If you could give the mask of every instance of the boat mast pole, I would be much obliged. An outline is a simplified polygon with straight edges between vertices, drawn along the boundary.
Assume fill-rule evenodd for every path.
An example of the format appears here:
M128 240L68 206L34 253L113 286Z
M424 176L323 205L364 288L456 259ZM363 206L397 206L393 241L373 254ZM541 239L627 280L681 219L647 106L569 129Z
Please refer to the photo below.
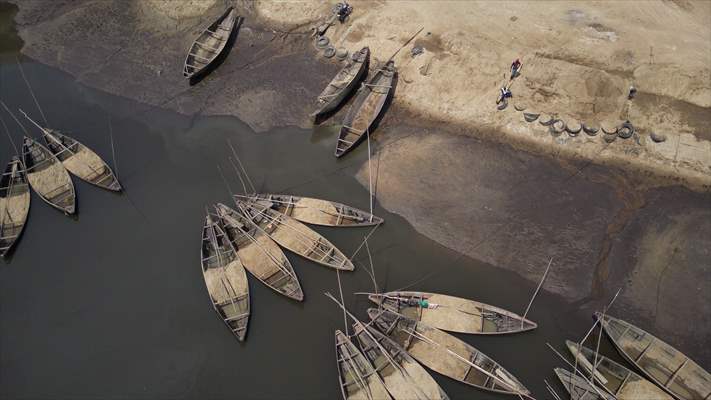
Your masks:
M526 317L532 305L544 282L547 277L549 270L553 260L553 258L552 257L549 261L548 265L541 280L532 297L524 313L521 318L521 328L523 328Z

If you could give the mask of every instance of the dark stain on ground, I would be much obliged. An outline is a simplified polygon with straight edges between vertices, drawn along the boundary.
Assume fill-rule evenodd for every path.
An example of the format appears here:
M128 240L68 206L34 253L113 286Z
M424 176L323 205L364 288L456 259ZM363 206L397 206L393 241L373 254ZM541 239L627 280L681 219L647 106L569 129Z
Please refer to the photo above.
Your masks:
M422 47L427 51L433 53L438 60L443 60L449 57L448 50L445 43L444 43L439 35L429 32L421 36L414 41L414 46Z
M0 58L12 56L23 46L23 41L17 34L17 30L15 29L14 18L18 11L18 7L16 5L2 2L0 2L0 36L4 40L0 40Z

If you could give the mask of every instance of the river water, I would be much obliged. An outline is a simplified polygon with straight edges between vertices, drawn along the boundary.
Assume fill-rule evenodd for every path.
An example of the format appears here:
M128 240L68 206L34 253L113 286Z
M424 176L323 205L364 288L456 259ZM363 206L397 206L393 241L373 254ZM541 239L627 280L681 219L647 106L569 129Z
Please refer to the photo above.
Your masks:
M29 221L12 257L0 264L0 398L135 398L340 399L335 360L334 329L343 329L342 313L322 292L338 293L336 273L289 253L306 295L303 304L280 297L251 277L252 314L246 343L238 343L211 308L200 268L200 238L205 206L216 201L229 202L228 192L216 168L221 164L232 191L240 189L228 161L227 139L235 145L258 190L321 197L368 209L368 194L353 176L368 156L362 148L340 161L332 156L335 131L326 127L313 130L285 127L258 134L236 118L195 116L191 118L110 95L78 84L72 76L19 55L22 43L14 34L11 22L15 8L0 4L0 96L14 112L19 107L38 120L42 118L20 74L16 59L20 60L50 126L68 132L112 163L111 133L113 133L118 175L127 192L117 196L74 179L78 195L78 217L65 217L33 195ZM462 256L418 234L405 220L375 205L375 213L387 221L369 240L380 289L392 290L416 283L412 288L467 297L522 313L536 286L513 273ZM579 339L591 324L590 316L543 290L528 316L540 324L537 330L519 335L495 337L458 336L498 361L530 388L539 399L549 398L542 381L547 378L563 393L550 369L563 364L544 346L547 341L562 349L564 338ZM346 306L364 319L368 301L351 293L374 289L366 272L367 254L363 251L356 256L357 271L341 275ZM316 228L347 254L352 254L369 230ZM452 399L492 399L506 397L487 393L432 373ZM15 143L21 142L23 130L3 111L2 116ZM14 152L5 135L0 140L0 160L4 166ZM23 121L25 128L37 138L38 132Z

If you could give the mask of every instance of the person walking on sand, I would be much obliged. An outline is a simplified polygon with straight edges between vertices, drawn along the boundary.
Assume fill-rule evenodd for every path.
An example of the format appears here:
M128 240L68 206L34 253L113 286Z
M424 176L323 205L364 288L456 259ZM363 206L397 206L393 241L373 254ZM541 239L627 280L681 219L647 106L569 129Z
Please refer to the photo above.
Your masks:
M511 67L511 79L515 78L518 74L522 65L521 61L518 58L512 62Z

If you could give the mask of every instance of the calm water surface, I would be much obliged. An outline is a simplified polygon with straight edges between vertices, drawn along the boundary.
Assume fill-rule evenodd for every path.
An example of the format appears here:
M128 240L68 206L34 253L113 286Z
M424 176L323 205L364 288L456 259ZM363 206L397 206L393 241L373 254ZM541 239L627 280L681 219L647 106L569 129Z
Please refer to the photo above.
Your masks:
M74 179L78 194L78 218L67 218L33 195L29 222L12 258L0 265L0 398L150 398L340 399L335 364L334 329L343 329L342 313L322 292L338 292L335 272L289 254L306 294L302 304L278 296L257 281L251 279L252 312L247 343L238 343L212 310L202 277L199 256L205 205L230 199L216 166L221 163L233 191L239 187L229 165L227 139L234 143L259 190L320 197L368 209L368 193L354 178L355 171L368 158L363 146L342 161L331 156L336 132L326 127L313 131L287 127L256 135L247 125L232 117L188 117L147 106L82 86L68 75L21 56L21 62L51 127L70 133L111 162L110 131L114 135L119 177L126 190L122 196L108 193ZM376 213L388 221L370 239L379 286L392 291L427 277L412 289L447 293L480 300L522 313L535 286L512 273L463 257L418 234L405 220L376 206ZM548 398L542 379L556 380L550 369L563 364L544 346L546 341L560 345L565 338L580 338L592 320L555 296L542 292L529 315L541 328L525 334L499 337L461 337L501 363L541 399ZM41 120L15 62L21 44L10 28L13 9L0 5L0 95L12 110L20 108ZM341 275L348 308L365 319L366 300L350 293L373 290L364 266L368 256L364 251L357 256L357 271ZM316 228L347 254L352 254L369 230ZM508 398L483 392L432 373L452 399L485 399ZM20 143L23 131L4 111L2 115L16 143ZM4 166L14 151L4 134L0 141L0 161ZM37 138L38 132L25 123L26 129Z

